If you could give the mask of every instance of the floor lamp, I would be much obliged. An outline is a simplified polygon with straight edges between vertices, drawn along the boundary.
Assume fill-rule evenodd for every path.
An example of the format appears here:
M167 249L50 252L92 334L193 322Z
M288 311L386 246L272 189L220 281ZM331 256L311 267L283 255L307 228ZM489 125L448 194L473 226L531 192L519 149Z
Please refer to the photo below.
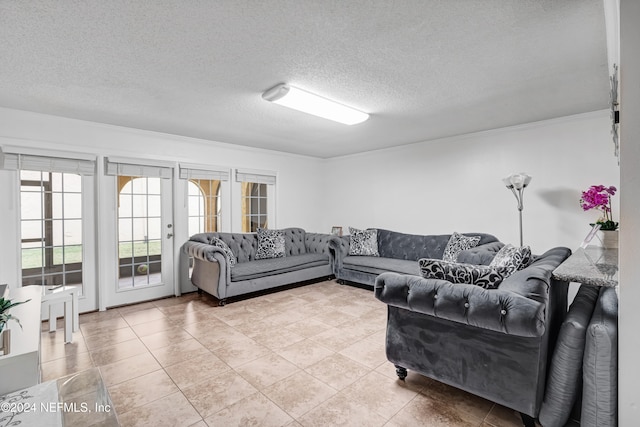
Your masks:
M519 213L520 246L523 246L523 231L522 222L523 200L523 192L530 182L532 177L524 173L516 173L509 176L510 177L503 178L503 182L509 190L510 189L516 198L518 204L517 206Z

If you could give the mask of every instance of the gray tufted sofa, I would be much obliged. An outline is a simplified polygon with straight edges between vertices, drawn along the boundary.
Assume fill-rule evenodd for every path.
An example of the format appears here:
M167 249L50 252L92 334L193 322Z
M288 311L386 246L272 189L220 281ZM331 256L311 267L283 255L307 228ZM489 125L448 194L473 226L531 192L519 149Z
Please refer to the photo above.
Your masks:
M330 243L332 250L335 254L334 274L339 281L346 281L368 285L373 287L376 277L380 274L386 272L392 272L415 275L420 275L419 265L417 261L421 258L432 258L441 259L451 235L416 235L401 233L377 228L378 251L380 256L357 256L349 255L350 241L350 236L335 237ZM494 235L481 233L463 233L467 236L482 236L477 249L495 248L497 251L502 245Z
M545 388L546 368L555 343L558 331L566 313L568 283L554 280L551 273L570 255L570 249L558 247L536 257L531 265L506 278L497 289L489 290L473 285L451 283L447 281L394 273L382 273L375 281L375 297L388 305L388 320L386 340L387 359L395 364L399 378L404 378L409 369L521 412L526 425L533 425L533 418L538 416ZM463 251L458 257L458 262L488 264L495 254L496 248L486 248L475 251Z
M329 249L328 243L332 236L328 234L309 233L300 228L284 228L286 257L255 260L258 242L256 233L202 233L194 235L182 247L183 254L193 257L194 261L191 281L195 286L219 299L222 306L227 298L298 282L333 276L333 256ZM236 266L230 267L222 250L210 244L213 238L219 238L227 244L236 258Z

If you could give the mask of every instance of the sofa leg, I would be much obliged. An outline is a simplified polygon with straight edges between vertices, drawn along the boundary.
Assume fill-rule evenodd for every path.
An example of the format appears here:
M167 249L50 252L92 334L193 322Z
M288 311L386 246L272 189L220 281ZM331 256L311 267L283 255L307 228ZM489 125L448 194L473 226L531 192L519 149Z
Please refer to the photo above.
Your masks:
M522 413L520 413L523 424L524 427L535 427L535 422L534 418L526 414Z
M225 306L226 304L226 300L227 302L226 298L219 300L218 305L221 306Z
M203 293L202 289L198 288L197 289L197 293L198 295L202 295Z
M398 365L394 365L396 368L396 373L399 378L399 379L404 381L407 375L407 369Z

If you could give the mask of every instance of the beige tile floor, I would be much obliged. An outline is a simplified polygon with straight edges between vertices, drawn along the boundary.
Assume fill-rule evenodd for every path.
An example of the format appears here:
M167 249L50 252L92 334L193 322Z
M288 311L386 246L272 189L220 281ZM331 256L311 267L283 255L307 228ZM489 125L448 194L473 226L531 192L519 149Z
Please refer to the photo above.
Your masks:
M62 325L54 333L42 332L42 375L44 381L99 366L122 425L127 426L408 426L521 426L517 413L488 401L410 372L405 383L397 379L393 365L386 360L384 348L386 306L374 298L372 291L326 281L238 301L219 308L214 298L196 293L99 312L80 315L80 332L74 333L73 343L64 345Z

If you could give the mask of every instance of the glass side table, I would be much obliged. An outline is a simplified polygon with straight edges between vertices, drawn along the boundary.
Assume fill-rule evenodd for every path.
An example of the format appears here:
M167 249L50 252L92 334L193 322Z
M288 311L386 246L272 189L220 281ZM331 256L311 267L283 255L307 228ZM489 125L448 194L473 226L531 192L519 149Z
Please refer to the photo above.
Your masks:
M98 368L94 368L10 393L0 398L0 425L18 425L46 427L70 426L79 427L99 426L114 427L119 426L118 418L111 400Z

